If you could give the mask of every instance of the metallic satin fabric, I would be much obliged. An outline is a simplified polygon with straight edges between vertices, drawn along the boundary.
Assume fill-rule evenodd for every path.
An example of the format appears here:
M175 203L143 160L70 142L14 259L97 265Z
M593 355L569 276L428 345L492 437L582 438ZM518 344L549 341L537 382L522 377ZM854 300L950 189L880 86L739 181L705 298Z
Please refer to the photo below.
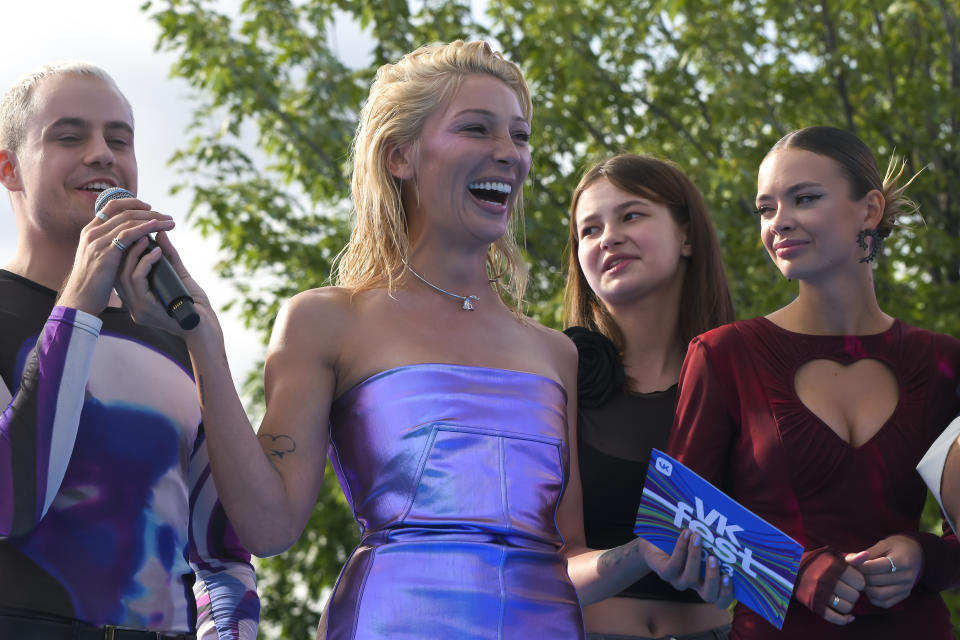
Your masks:
M420 364L391 369L371 377L339 398L331 410L330 457L362 532L362 540L345 565L328 605L326 639L482 639L583 638L583 624L578 600L559 550L563 542L555 524L556 509L567 479L566 400L562 386L547 378L523 372L443 364Z

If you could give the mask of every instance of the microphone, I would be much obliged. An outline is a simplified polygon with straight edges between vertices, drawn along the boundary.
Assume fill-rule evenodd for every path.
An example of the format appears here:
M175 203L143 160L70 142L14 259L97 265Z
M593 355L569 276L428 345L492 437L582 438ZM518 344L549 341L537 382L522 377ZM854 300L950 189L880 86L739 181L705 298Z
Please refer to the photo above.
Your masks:
M199 323L200 318L194 307L193 300L179 277L165 256L161 256L160 260L153 265L147 277L149 287L166 309L167 313L177 321L181 328L188 330L195 328ZM95 202L95 212L99 213L108 201L127 198L135 198L134 194L125 189L118 187L112 187L101 192ZM148 252L159 245L148 235Z

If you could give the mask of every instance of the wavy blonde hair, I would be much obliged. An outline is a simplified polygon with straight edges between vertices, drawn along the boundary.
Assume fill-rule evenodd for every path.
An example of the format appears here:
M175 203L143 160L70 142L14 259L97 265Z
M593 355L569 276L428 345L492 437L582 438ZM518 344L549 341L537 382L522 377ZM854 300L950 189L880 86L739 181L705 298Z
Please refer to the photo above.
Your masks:
M334 283L357 292L386 285L391 292L409 254L408 226L401 196L400 180L391 174L387 166L388 155L396 147L417 144L427 118L453 98L465 77L474 74L487 74L504 82L517 96L524 118L530 122L532 111L530 93L520 69L483 41L424 45L395 63L379 67L362 111L352 150L353 170L351 188L357 220L347 245L335 261ZM512 298L515 311L520 309L527 280L527 268L517 244L516 236L523 223L522 184L507 233L491 245L487 258L488 275L495 280L498 294Z

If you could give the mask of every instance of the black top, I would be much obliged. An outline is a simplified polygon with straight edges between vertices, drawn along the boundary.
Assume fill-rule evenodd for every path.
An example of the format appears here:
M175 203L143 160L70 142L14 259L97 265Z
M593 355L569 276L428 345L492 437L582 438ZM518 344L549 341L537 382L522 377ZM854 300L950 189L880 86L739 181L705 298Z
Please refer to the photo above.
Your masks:
M647 394L630 393L623 390L622 364L612 344L604 345L600 334L578 328L568 332L577 344L580 355L578 378L578 443L586 543L590 548L605 549L625 544L634 538L633 530L652 448L666 449L673 420L677 391L676 384L666 390ZM616 595L623 597L684 602L703 602L693 590L678 591L652 572Z

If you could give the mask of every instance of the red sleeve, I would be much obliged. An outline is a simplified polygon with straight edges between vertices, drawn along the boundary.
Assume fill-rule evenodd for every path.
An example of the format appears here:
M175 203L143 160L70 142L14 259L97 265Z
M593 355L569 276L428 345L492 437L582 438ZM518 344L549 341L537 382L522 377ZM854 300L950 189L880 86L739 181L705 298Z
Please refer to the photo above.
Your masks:
M667 452L715 485L724 488L728 474L737 472L732 458L735 441L741 435L740 412L740 399L737 388L738 375L732 358L723 357L725 352L736 352L737 343L712 353L711 346L700 337L691 342L680 376L677 407ZM806 549L802 555L794 594L794 598L818 615L823 615L846 564L841 555L829 547ZM726 339L730 341L734 337L727 334Z
M830 601L834 596L834 591L841 575L848 565L840 555L828 546L811 550L805 550L802 554L793 596L799 602L805 606L818 616L823 616Z
M949 528L949 524L944 520L943 525L944 534L941 538L931 533L921 532L914 532L905 534L918 542L922 550L924 564L917 583L926 587L932 591L940 591L957 585L960 581L960 545L955 534Z
M730 400L725 397L724 389L719 382L718 372L714 370L707 345L698 337L691 342L681 371L678 387L678 403L668 445L669 454L715 485L721 486L729 463L731 445L739 430L738 422L729 409Z
M935 440L960 410L960 343L953 337L941 334L931 333L933 363L923 362L934 367L933 384L929 385L930 392L928 425L930 442ZM923 532L911 532L905 534L918 542L922 550L924 564L917 583L933 591L940 591L960 584L960 542L947 520L942 520L943 537ZM929 358L929 351L923 354Z

